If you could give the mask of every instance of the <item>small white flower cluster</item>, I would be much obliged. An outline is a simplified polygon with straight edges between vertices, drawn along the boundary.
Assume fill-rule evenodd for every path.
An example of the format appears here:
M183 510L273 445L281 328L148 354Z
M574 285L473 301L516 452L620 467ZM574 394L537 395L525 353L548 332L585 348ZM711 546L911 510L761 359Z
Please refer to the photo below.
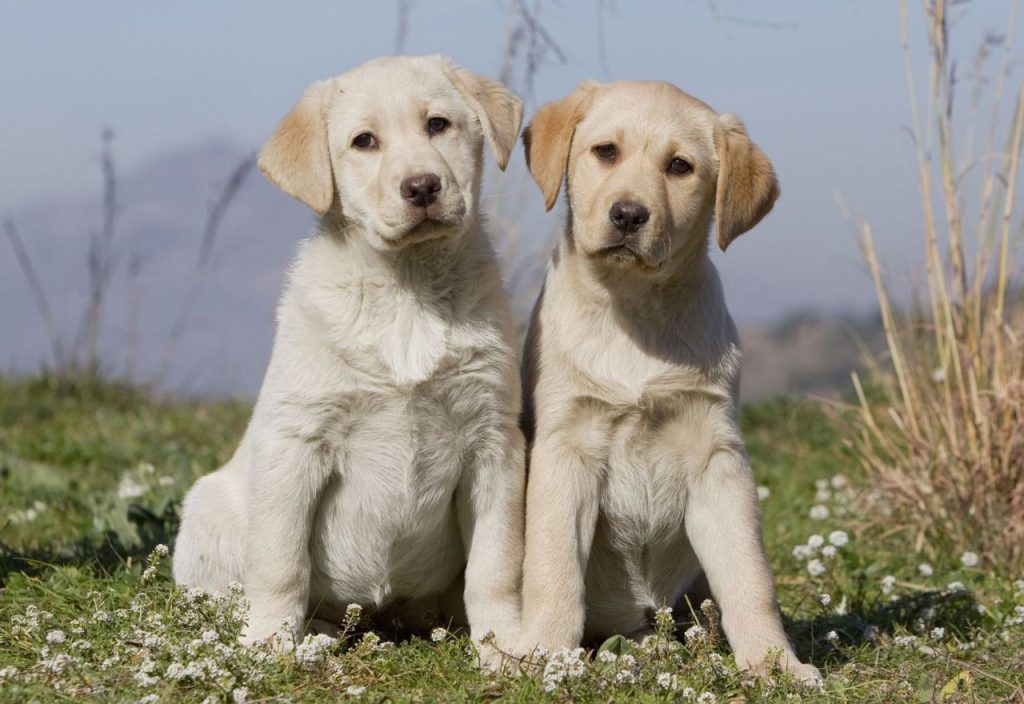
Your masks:
M174 486L177 482L174 477L167 475L156 476L156 468L151 464L143 461L133 469L125 471L121 474L117 490L118 497L125 501L141 498L158 488L166 488Z
M46 512L49 508L47 504L39 500L34 500L32 506L25 509L13 511L8 517L9 521L13 524L22 524L34 522L40 515Z
M632 684L638 681L639 670L636 659L632 654L623 654L617 658L617 671L615 674L615 680L617 684Z
M448 632L445 628L441 627L435 627L431 632L430 637L432 642L438 643L442 642L446 640L448 636Z
M679 679L678 675L667 672L659 672L656 677L656 684L662 689L670 691L675 691L679 689Z
M336 640L325 634L307 635L294 650L294 658L300 668L309 672L317 669L324 664L332 646L336 644Z
M834 476L830 479L820 479L815 481L815 505L809 510L809 517L815 520L827 520L832 514L840 516L848 513L851 501L851 494L847 479L842 474Z
M980 559L976 552L969 551L961 553L960 560L964 567L971 568L978 566Z
M827 540L820 534L811 535L805 544L798 545L793 548L792 555L798 560L808 560L807 569L809 574L813 577L822 576L828 569L827 564L816 556L820 554L822 558L831 559L837 555L839 548L846 546L849 542L848 534L841 530L835 530L830 533Z
M689 627L684 633L684 639L687 645L693 646L702 642L706 639L707 633L706 629L698 624L696 624Z
M552 692L565 680L578 679L586 673L586 664L583 658L584 654L583 648L559 648L548 656L543 671L542 680L545 691Z

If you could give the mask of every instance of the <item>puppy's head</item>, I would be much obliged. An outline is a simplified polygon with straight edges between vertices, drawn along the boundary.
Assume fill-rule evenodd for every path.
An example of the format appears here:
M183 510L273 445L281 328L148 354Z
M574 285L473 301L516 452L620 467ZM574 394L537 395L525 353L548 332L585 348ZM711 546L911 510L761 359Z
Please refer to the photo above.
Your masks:
M482 147L485 137L500 167L504 169L521 124L522 104L498 83L465 70L440 57L388 57L369 62L338 77L312 84L260 151L259 168L272 182L322 215L336 207L344 218L364 230L370 244L380 250L397 250L415 242L462 234L475 216L482 172Z
M703 250L710 221L715 216L718 243L723 250L738 236L750 229L770 210L780 191L769 159L751 142L741 122L733 114L716 114L710 107L665 82L625 82L602 85L587 81L562 101L545 105L537 113L524 135L528 165L545 198L548 210L553 207L565 176L572 217L572 242L579 253L604 265L653 271L661 269L679 252Z

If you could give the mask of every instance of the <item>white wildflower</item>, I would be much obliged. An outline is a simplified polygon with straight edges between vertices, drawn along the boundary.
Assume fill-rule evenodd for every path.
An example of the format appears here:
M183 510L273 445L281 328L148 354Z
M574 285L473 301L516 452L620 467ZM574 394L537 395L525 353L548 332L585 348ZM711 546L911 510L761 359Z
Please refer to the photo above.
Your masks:
M597 661L604 663L611 663L617 661L617 655L613 652L609 650L600 651L597 655Z
M76 662L76 659L64 653L60 653L51 658L44 658L39 663L45 671L53 673L60 673L70 665Z
M823 593L818 595L817 599L819 604L823 607L828 607L831 603L832 599L830 594L826 593Z
M165 676L175 681L184 679L190 675L190 670L178 662L173 662L165 669Z
M3 680L14 678L18 673L18 669L13 666L8 666L0 669L0 682L5 681Z
M816 534L809 537L807 541L807 544L810 548L815 549L819 548L825 543L825 539L820 535Z
M667 672L660 672L656 677L656 682L659 687L663 689L672 691L678 689L678 675Z
M810 509L809 516L811 519L818 520L824 520L828 518L830 514L828 507L822 504L817 504Z
M847 484L847 480L845 476L841 474L837 474L830 479L830 483L833 489L840 490L846 487Z
M167 487L171 486L175 483L173 477L167 475L163 475L159 477L158 482L160 486Z
M833 545L826 545L821 549L821 553L824 557L829 558L835 557L837 553L837 548Z
M716 702L716 698L714 694L708 691L706 691L697 697L697 702L703 704L712 704Z
M637 680L636 670L627 668L619 670L616 674L615 679L618 684L634 684Z
M941 367L937 367L933 369L931 375L932 381L938 384L943 382L946 378L946 372L945 368Z
M952 581L947 586L947 590L951 592L957 592L966 591L965 585L959 581Z
M334 639L325 634L308 635L294 650L294 657L302 669L309 671L316 669L325 661L328 649L334 643Z
M909 646L916 642L917 637L913 635L905 635L901 636L898 636L893 639L893 642L898 646L904 647Z
M922 563L918 565L918 571L921 576L926 577L930 577L934 574L934 570L932 566L928 563Z
M233 690L232 694L232 698L235 704L245 704L248 699L249 692L248 688L244 687L240 687Z
M887 595L892 593L895 589L896 585L896 578L892 575L886 575L881 582L881 587L882 593Z
M759 501L766 501L771 495L771 491L769 487L760 484L757 488L757 494Z
M684 633L684 639L687 644L692 644L703 638L706 634L706 630L701 626L695 624L687 629Z
M942 640L945 636L945 629L941 627L934 627L930 632L930 637L934 640Z
M161 558L168 556L169 552L168 545L160 543L154 547L151 554Z
M65 642L66 638L66 634L61 630L53 630L48 632L46 636L46 642L49 644L61 644Z
M448 633L446 629L441 627L437 627L432 630L430 635L431 641L436 642L440 642L444 641L447 637Z
M825 563L818 559L813 559L808 562L807 568L808 572L813 578L824 574L827 570Z
M582 677L586 671L586 666L582 658L585 651L581 648L570 649L560 648L550 655L545 665L542 676L545 690L549 692L554 691L563 680Z
M155 685L159 681L157 677L151 675L145 672L139 671L133 676L135 681L139 686L148 687Z
M156 577L158 573L158 567L154 565L146 568L143 572L141 578L142 582L148 582L153 581Z
M346 607L346 620L352 622L357 622L362 618L363 610L359 604L351 603Z
M118 496L125 500L138 498L142 496L146 493L146 488L134 480L128 473L122 475L118 488Z
M839 637L838 633L834 630L830 630L825 637L828 642L834 645L839 642Z
M829 543L837 547L843 547L847 545L849 541L848 535L845 531L839 530L835 530L830 533L828 537Z
M966 567L970 568L975 567L979 564L979 558L976 552L967 551L961 554L960 559L961 563Z
M798 545L793 548L792 556L798 560L802 560L806 559L812 555L813 553L812 549L806 545Z
M346 688L346 695L354 698L361 697L366 691L366 686L361 686L353 685Z

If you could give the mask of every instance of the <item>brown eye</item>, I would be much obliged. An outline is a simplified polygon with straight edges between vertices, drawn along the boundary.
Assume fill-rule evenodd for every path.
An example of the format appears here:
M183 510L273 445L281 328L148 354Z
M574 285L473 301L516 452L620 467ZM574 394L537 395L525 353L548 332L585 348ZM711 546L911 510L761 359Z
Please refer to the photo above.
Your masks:
M450 122L446 119L441 117L433 117L428 120L427 127L428 134L433 135L442 133L450 126Z
M693 170L692 164L683 159L675 158L671 160L671 161L667 169L674 174L683 175L689 173Z
M370 133L362 133L355 137L352 142L352 146L358 149L369 149L377 146L376 138Z
M595 146L592 150L597 157L603 161L611 162L614 161L617 155L617 147L613 144L602 144Z

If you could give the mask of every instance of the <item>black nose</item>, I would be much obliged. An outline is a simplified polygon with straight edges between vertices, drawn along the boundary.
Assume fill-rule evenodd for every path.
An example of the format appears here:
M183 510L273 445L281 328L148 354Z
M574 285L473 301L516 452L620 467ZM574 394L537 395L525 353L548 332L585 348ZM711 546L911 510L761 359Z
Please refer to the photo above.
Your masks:
M609 217L614 226L624 233L634 233L649 220L650 212L645 206L633 201L618 201L611 206L609 213Z
M415 206L422 207L428 206L435 202L442 187L440 179L436 174L429 173L409 177L403 180L400 187L401 194L404 199Z

